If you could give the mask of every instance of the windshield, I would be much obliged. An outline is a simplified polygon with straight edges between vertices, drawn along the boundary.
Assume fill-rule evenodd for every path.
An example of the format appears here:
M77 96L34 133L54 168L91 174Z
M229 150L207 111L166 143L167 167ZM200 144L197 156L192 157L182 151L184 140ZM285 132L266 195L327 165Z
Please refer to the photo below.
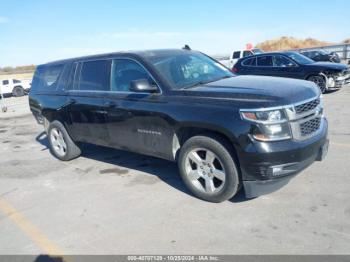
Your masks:
M287 56L298 63L303 65L308 64L314 63L314 61L307 57L301 54L297 53L293 53L295 52L291 53L286 53Z
M327 55L328 53L326 51L322 50L319 50L315 52L322 55Z
M179 89L190 88L200 84L203 84L234 76L234 74L228 69L219 63L200 53L191 52L187 53L166 54L161 56L148 57L147 60L153 64L161 75L167 80L173 89Z
M261 49L257 48L256 48L252 50L254 54L260 54L264 53Z

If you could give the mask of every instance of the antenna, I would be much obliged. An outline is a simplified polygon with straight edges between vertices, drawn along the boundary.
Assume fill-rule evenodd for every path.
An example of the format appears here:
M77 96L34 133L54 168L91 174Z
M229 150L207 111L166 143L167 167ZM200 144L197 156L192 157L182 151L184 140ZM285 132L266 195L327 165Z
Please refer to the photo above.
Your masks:
M182 49L187 50L191 50L190 46L186 44L185 45Z

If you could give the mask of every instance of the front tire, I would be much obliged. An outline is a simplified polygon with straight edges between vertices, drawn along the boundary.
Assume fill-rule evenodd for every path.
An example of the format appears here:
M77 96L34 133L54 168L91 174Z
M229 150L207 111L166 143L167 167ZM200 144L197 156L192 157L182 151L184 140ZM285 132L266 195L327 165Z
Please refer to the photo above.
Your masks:
M22 86L18 86L14 87L14 88L12 93L14 97L20 97L25 95L25 92Z
M309 76L307 80L315 83L320 89L322 93L325 93L327 90L327 82L325 78L326 77L324 77L320 75L316 75L314 76Z
M181 177L188 188L195 196L206 201L213 202L222 202L231 198L236 194L239 188L239 178L237 166L228 148L229 148L226 142L220 138L207 136L195 136L186 141L180 150L178 165Z
M71 138L63 125L63 124L58 121L53 121L49 126L47 134L50 145L50 150L53 155L57 158L63 161L68 161L78 157L81 153L81 151L79 147L75 144Z

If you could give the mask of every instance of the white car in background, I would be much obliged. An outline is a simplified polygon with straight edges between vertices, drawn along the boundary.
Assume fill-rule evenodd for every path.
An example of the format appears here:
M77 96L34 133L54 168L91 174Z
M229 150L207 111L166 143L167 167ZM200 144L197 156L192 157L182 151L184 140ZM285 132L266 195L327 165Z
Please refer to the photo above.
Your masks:
M16 97L18 97L23 96L29 92L31 85L31 81L29 80L21 80L15 79L9 78L11 79L4 79L0 80L0 93L4 94L2 95L7 95L11 94Z
M237 61L241 58L253 55L258 54L264 53L264 51L258 48L251 48L253 49L245 50L241 50L235 51L230 54L229 63L229 68L233 68L233 67Z

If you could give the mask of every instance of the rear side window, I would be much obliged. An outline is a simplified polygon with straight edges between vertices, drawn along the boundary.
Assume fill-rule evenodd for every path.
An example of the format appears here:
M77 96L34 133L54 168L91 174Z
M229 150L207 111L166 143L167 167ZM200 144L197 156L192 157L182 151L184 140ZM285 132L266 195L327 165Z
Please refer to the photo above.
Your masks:
M9 84L9 80L3 80L2 83L4 85L8 85Z
M239 51L237 51L233 53L233 59L237 59L241 57L240 56L241 52Z
M270 56L261 56L257 58L257 65L260 66L270 67L271 66L272 68L273 64L272 57Z
M90 61L82 63L80 73L78 87L79 90L94 91L110 91L110 76L111 64L111 60L99 60L97 61Z
M52 91L57 89L60 75L61 75L64 65L45 65L43 66L39 66L36 71L34 75L32 83L32 88L31 86L32 91Z
M242 65L245 66L256 66L256 58L254 57L252 58L251 58L243 60Z

